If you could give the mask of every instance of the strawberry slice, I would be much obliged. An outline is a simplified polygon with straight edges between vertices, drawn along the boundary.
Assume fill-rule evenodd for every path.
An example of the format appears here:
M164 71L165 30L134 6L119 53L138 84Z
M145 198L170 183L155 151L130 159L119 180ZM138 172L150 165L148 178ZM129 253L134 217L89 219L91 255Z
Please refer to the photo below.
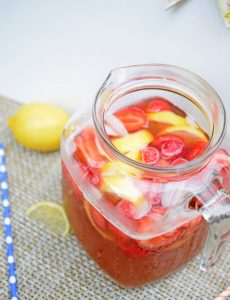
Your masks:
M127 241L122 243L118 243L118 247L125 253L129 256L136 258L143 257L147 256L147 255L151 254L151 251L148 249L140 247L138 244L131 240L129 240Z
M180 157L178 158L177 158L171 162L171 165L174 165L172 166L176 165L183 164L187 162L188 162L188 160Z
M148 111L146 112L155 112L166 111L170 111L172 108L172 104L171 106L170 102L165 99L161 97L154 97L149 103L146 110Z
M127 201L122 199L117 205L116 207L119 213L130 218L133 218L134 216L134 205L129 201Z
M80 167L83 172L90 183L95 186L98 187L100 186L102 180L100 172L96 169L86 165L80 164Z
M136 222L138 232L143 233L147 232L151 229L154 224L154 222L150 216L145 216L141 218L142 219L136 220Z
M195 143L192 148L188 153L187 155L187 159L191 161L192 160L201 155L204 151L207 146L207 142L202 141L198 141L200 142Z
M153 165L157 163L158 162L160 158L160 154L158 150L156 148L152 147L147 147L145 148L141 151L142 159L143 162L149 165Z
M141 109L137 107L135 107L129 106L131 107L127 107L115 113L115 116L121 120L125 127L128 132L134 132L141 129L146 128L148 125L148 120L146 115L144 111Z
M160 147L161 157L164 159L170 159L175 158L181 154L182 154L183 151L185 147L185 143L181 137L174 135L165 135L163 136L159 136L153 144L157 147L157 146Z
M170 165L168 161L164 159L160 159L155 165L155 166L160 167L166 167Z
M98 168L102 167L106 161L105 157L100 153L97 147L96 142L96 137L94 129L91 127L87 127L79 135L74 138L74 142L76 143L77 147L77 148L74 154L74 157L78 160L84 164L90 165L91 167Z
M153 208L152 206L151 212L152 214L157 215L161 215L161 216L165 215L168 209L169 208L167 208L160 206L154 206Z

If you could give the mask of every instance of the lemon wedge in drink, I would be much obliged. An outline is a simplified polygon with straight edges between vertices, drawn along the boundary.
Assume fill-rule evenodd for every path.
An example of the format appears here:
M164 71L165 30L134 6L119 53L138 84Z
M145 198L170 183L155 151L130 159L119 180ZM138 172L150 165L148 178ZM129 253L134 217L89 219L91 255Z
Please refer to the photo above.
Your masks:
M125 172L125 173L137 175L143 174L141 170L130 165L120 160L115 160L113 161L114 162L110 161L104 165L101 169L102 172L109 174L109 173L113 174L120 171L120 170ZM140 151L131 151L124 155L127 157L135 161L141 161L141 155Z
M150 121L152 121L169 124L174 125L186 125L187 123L186 119L172 112L168 111L162 111L158 112L148 113L147 116Z
M26 215L32 220L37 221L41 223L51 232L57 236L64 236L68 235L70 231L70 227L64 208L60 204L52 202L47 201L43 201L38 203L34 204L26 211Z
M171 126L165 129L158 134L159 135L165 134L167 133L180 132L184 132L195 135L196 136L203 139L204 141L208 141L207 137L206 136L202 131L197 128L187 125L185 126Z
M126 200L131 202L136 205L140 204L143 200L143 197L141 193L136 187L132 181L133 180L129 177L119 173L119 174L112 175L106 176L103 177L103 181L101 187L102 191L113 193Z
M148 131L144 129L120 138L113 139L111 140L113 144L120 152L124 154L130 152L135 152L143 148L149 144L154 138L152 134Z

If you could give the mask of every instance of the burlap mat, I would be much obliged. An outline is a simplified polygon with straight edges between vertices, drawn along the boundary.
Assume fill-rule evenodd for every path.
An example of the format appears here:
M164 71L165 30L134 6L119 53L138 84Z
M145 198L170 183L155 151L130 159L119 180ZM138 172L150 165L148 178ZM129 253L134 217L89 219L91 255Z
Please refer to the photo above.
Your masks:
M32 204L45 199L61 202L62 196L60 182L61 178L59 153L41 154L24 149L13 139L9 130L6 125L6 121L20 106L16 103L0 96L0 140L4 142L6 150L10 191L10 198L12 214L13 234L15 246L15 255L19 293L19 298L23 300L80 299L147 299L164 299L177 300L198 299L211 300L230 284L229 280L230 260L230 243L217 266L212 269L211 273L204 273L199 270L197 258L175 273L160 281L137 289L124 289L112 282L87 255L73 235L66 238L56 238L40 225L29 221L25 216L25 210ZM1 214L0 217L0 300L9 299L6 261L2 226L3 222Z

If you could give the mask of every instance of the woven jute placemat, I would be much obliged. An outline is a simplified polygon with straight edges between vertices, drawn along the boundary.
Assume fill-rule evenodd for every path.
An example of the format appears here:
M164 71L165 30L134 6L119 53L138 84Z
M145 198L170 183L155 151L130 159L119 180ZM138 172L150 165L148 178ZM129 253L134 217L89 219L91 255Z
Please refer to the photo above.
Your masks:
M42 200L48 200L58 202L62 202L61 181L61 169L59 153L42 154L27 150L19 145L12 137L6 123L7 119L18 109L19 104L6 98L0 97L0 140L5 143L9 179L11 208L12 212L13 237L15 245L15 258L17 269L17 275L20 300L85 299L131 299L177 300L198 299L211 300L230 284L230 243L226 248L220 261L208 274L199 270L199 258L197 258L178 271L158 282L134 289L121 288L109 279L97 265L92 261L73 235L63 238L56 238L39 224L29 221L25 215L26 209L32 204ZM3 222L2 216L0 215L0 300L9 299L8 288L7 269L2 226Z

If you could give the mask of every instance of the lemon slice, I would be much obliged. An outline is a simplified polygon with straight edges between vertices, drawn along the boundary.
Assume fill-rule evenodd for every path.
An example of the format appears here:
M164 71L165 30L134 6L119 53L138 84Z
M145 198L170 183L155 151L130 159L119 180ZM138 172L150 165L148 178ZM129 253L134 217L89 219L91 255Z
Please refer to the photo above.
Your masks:
M200 130L194 127L188 126L171 126L167 128L159 133L158 135L161 135L166 133L179 132L186 132L194 135L198 137L204 139L202 140L208 141L208 140L204 133Z
M143 148L149 144L154 138L152 134L148 131L144 129L133 133L121 138L117 138L112 140L113 145L122 153L135 152Z
M67 236L70 231L70 227L64 208L59 204L52 202L46 201L42 201L44 202L40 202L33 205L26 211L26 215L31 219L37 221L41 223L49 230L54 234L57 236Z
M157 122L170 124L175 125L186 125L187 123L186 119L172 112L168 111L160 111L162 112L148 113L147 116L150 121L154 121Z
M106 192L112 192L122 198L126 200L131 202L136 205L141 203L143 201L143 197L139 190L136 188L130 177L120 174L116 175L106 176L104 176L102 184L101 189Z
M120 160L114 160L112 163L111 161L105 164L100 170L106 174L113 174L117 172L119 172L119 170L121 170L130 174L134 174L138 175L142 174L142 172L141 170L123 162ZM140 151L131 151L124 155L127 157L135 161L141 161L141 155Z

